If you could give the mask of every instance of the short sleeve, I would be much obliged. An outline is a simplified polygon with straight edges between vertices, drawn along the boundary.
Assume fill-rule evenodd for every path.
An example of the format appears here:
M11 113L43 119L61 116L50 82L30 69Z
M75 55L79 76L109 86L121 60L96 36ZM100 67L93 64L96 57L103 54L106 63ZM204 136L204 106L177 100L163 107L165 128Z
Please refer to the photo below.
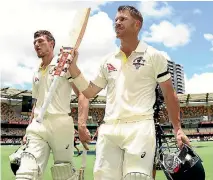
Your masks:
M32 89L32 98L37 99L38 95L38 86L36 84L37 81L39 81L38 77L36 77L35 72L33 76Z
M104 58L104 62L103 60L101 64L99 67L97 74L93 80L91 82L97 86L103 89L105 89L107 85L107 71L105 67L106 58Z
M168 68L168 62L166 58L161 54L159 53L155 53L152 58L153 63L154 71L155 80L159 83L164 82L171 78L171 75Z

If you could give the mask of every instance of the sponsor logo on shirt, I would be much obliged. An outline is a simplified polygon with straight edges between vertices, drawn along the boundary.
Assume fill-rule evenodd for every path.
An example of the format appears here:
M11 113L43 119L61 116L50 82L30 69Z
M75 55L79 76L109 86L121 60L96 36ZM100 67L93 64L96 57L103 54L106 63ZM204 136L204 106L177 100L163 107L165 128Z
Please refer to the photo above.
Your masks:
M39 78L37 77L36 78L35 76L34 81L36 84L39 80Z
M107 64L107 68L109 73L115 71L117 71L117 69L111 64Z

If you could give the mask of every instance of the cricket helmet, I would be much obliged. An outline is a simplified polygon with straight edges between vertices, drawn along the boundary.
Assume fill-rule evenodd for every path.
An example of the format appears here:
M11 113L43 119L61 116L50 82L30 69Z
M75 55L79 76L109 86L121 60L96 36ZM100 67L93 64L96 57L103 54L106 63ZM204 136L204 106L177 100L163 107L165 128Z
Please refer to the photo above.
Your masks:
M192 148L185 144L184 144L182 149L179 149L175 152L170 153L166 153L162 152L161 160L159 161L162 169L168 180L205 180L205 172L204 167L203 167L201 158L196 153Z
M24 151L26 148L26 144L21 146L16 150L16 151L9 156L10 164L11 169L14 175L16 175L17 170L19 169L21 160L21 156Z

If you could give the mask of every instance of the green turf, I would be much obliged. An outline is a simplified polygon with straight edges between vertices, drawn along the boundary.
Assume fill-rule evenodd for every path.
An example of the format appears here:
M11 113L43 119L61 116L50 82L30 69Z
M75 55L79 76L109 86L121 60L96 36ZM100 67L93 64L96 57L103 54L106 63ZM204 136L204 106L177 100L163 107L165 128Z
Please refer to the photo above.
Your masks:
M194 145L192 146L200 146L195 149L196 151L201 157L204 162L204 166L206 173L206 180L213 180L213 142L197 142L192 144ZM13 180L15 179L10 169L8 156L12 153L17 149L17 146L1 146L1 179L4 180ZM93 176L92 174L95 157L94 155L88 155L87 158L87 168L85 174L85 180L93 180ZM51 177L50 168L53 162L52 158L52 154L51 156L44 176L44 180L49 180L53 179ZM157 175L156 180L165 180L165 178L162 172L163 171L157 171ZM81 156L79 157L74 157L75 164L79 169L81 161ZM95 149L95 147L91 145L91 149ZM82 148L79 145L80 149Z

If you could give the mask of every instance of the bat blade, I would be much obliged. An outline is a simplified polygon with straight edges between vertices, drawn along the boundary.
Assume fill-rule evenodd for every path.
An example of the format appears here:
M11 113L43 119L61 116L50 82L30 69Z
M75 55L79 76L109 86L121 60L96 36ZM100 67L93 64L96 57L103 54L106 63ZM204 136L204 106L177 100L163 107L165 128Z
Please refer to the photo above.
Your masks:
M69 66L69 62L72 61L72 56L73 48L76 49L78 49L83 38L85 32L89 17L91 9L92 8L87 8L77 11L73 20L72 27L69 33L70 38L69 43L65 46L62 47L62 55L58 58L57 65L54 71L53 70L53 75L63 76L66 73Z
M89 17L91 9L92 8L87 8L77 11L73 20L72 27L70 31L69 32L70 39L69 42L68 47L72 47L73 48L78 49L83 38L83 36L85 32Z
M79 171L79 180L84 180L85 179L84 172L85 174L86 162L87 150L83 148L82 161L81 167Z
M84 180L84 169L81 168L79 171L79 176L78 180Z

